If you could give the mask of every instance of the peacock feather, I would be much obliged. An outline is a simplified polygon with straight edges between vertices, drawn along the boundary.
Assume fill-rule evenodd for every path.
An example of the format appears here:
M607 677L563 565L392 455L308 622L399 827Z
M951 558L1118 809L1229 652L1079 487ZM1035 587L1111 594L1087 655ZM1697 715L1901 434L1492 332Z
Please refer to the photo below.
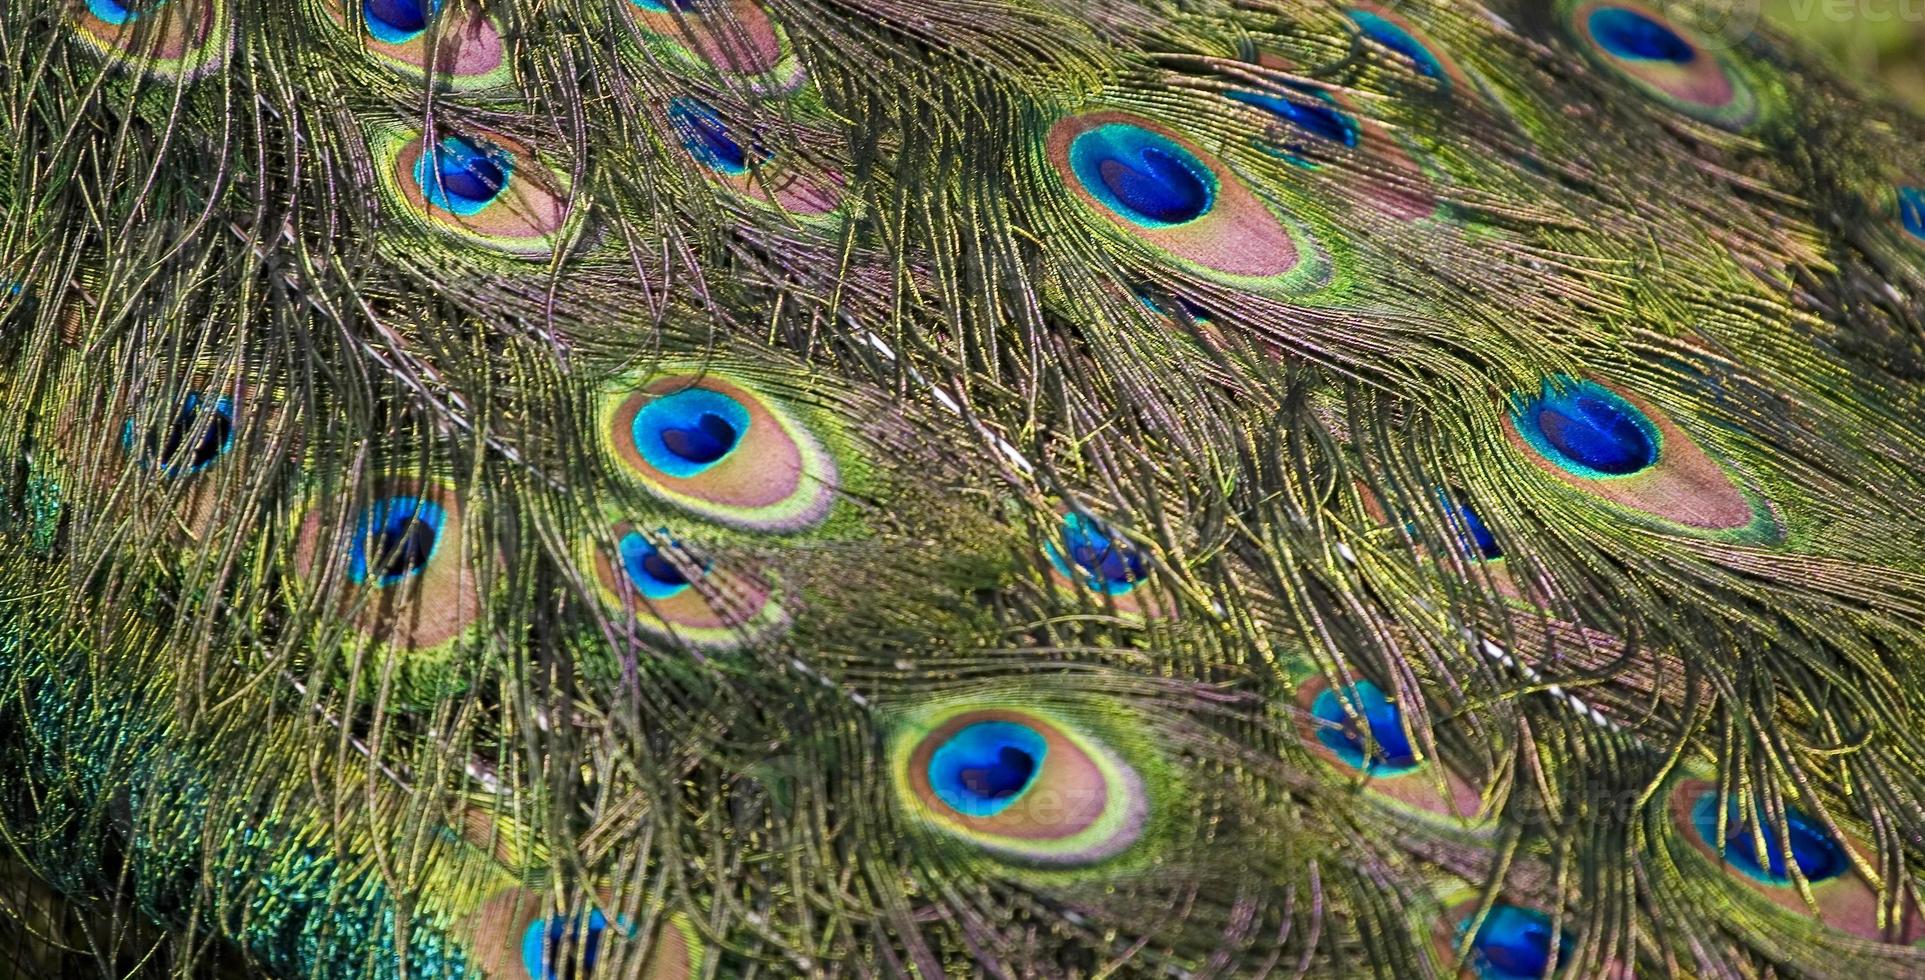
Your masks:
M1105 0L67 0L0 7L0 368L0 921L10 976L657 978L856 977L1906 977L1925 963L1925 168L1925 123L1781 34L1713 4L1508 0Z

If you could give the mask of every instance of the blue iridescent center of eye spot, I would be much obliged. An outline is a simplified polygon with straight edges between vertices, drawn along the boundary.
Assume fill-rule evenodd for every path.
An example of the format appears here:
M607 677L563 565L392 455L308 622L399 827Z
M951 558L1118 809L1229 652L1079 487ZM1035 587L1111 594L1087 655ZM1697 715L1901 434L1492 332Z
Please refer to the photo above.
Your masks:
M1661 437L1655 425L1643 412L1602 385L1559 377L1547 380L1537 396L1513 401L1512 423L1531 448L1575 475L1591 478L1626 476L1644 471L1658 462Z
M414 176L427 202L431 205L464 217L476 214L500 197L507 187L513 172L513 158L497 147L459 135L448 135L422 153L414 168Z
M1900 221L1905 230L1916 239L1925 240L1925 190L1915 186L1904 185L1897 188Z
M1138 225L1155 228L1184 224L1206 215L1214 205L1217 178L1194 154L1173 140L1146 128L1126 123L1107 123L1083 132L1072 140L1068 153L1071 169L1079 183L1103 206Z
M610 923L600 910L591 910L586 916L574 915L538 919L529 925L523 936L522 945L523 966L531 980L572 980L577 977L592 977L600 956L603 937Z
M1006 721L984 721L971 724L959 730L932 753L928 765L928 780L937 797L957 812L970 817L995 816L1020 799L1038 778L1047 756L1047 743L1040 733L1024 725Z
M1489 560L1503 558L1503 552L1496 539L1473 506L1459 497L1454 499L1449 492L1439 489L1438 498L1448 511L1453 511L1453 518L1461 534L1460 543L1467 554Z
M698 10L701 0L642 0L629 0L636 8L656 13L665 13L672 9L685 12Z
M1120 540L1101 522L1074 513L1063 516L1061 542L1046 542L1046 555L1058 572L1095 590L1118 596L1128 592L1147 579L1144 556L1127 542Z
M1499 902L1491 908L1470 945L1471 966L1479 980L1534 980L1543 976L1550 964L1553 944L1557 945L1559 974L1570 961L1574 944L1568 936L1554 930L1550 917L1546 913ZM1474 915L1461 920L1456 928L1460 939L1474 919Z
M87 0L88 11L94 17L110 25L119 25L131 23L153 12L165 4L168 0L159 0L120 2L116 0Z
M1343 689L1327 689L1319 693L1311 704L1311 715L1320 723L1315 731L1317 739L1347 765L1379 775L1394 775L1414 769L1420 764L1401 721L1401 712L1372 681L1360 680ZM1366 725L1374 745L1368 746L1352 715L1346 712L1346 706Z
M1699 54L1693 45L1668 27L1638 12L1622 8L1608 7L1591 12L1586 26L1593 39L1609 54L1628 60L1658 61L1685 65L1697 58Z
M1360 29L1371 40L1409 59L1418 73L1448 84L1449 79L1439 59L1423 44L1402 27L1370 11L1352 9L1345 13Z
M1358 144L1359 128L1354 118L1336 108L1330 94L1312 86L1284 83L1299 95L1289 97L1248 91L1232 91L1227 94L1231 99L1263 110L1286 124L1291 131L1352 148ZM1306 152L1304 144L1273 128L1259 142L1262 147L1298 166L1315 167L1315 162L1302 156Z
M757 147L744 147L732 134L729 126L713 108L698 99L684 96L672 99L668 111L670 118L688 152L704 165L719 172L734 175L746 174L751 164L767 158L769 154Z
M157 427L147 430L144 439L138 438L134 420L123 423L122 446L130 453L137 453L143 468L157 467L168 476L197 473L209 466L231 448L234 430L233 406L230 399L221 397L208 404L199 394L188 394L180 403L164 433Z
M655 544L639 532L630 531L620 540L618 547L622 567L629 581L645 599L654 600L668 599L689 589L689 580L679 567L668 559Z
M425 30L430 19L439 9L441 0L363 0L363 20L371 36L380 41L391 44L404 43L418 36Z
M1164 294L1192 320L1197 323L1209 323L1212 315L1205 307L1180 295L1172 294ZM1149 287L1136 287L1133 293L1144 307L1162 316L1175 318L1173 314Z
M750 431L751 417L747 408L735 398L720 392L699 388L688 388L655 397L638 410L631 426L631 437L637 451L649 465L670 476L684 479L696 476L731 455Z
M1725 862L1753 879L1773 885L1790 885L1792 881L1783 843L1760 807L1753 821L1744 820L1735 797L1729 801L1725 816L1725 837L1721 849ZM1787 807L1785 824L1790 847L1789 858L1808 882L1816 883L1845 874L1852 867L1844 847L1817 822L1796 809ZM1693 803L1692 824L1702 840L1718 851L1718 794L1707 790ZM1762 827L1764 850L1762 861L1752 834L1752 826Z
M411 496L398 495L377 501L362 511L358 518L350 556L349 578L358 584L372 580L380 586L391 586L421 572L431 560L437 548L445 517L444 509L434 502Z

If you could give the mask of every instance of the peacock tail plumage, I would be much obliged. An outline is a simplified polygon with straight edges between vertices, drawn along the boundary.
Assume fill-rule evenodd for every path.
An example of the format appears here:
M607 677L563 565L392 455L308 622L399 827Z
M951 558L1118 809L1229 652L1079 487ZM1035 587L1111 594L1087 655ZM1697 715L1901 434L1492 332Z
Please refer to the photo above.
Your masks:
M0 826L13 975L353 977L1909 977L1925 966L1925 168L1925 123L1731 6L1611 0L1093 0L53 0L0 9Z

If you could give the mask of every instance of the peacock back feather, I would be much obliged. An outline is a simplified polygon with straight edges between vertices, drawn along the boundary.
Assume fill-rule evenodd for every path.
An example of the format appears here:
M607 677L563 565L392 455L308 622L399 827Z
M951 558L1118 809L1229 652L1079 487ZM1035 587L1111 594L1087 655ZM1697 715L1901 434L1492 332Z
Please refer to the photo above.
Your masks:
M528 978L869 976L1904 977L1925 970L1925 169L1925 123L1774 31L1704 5L1621 2L1221 0L61 0L0 10L0 594L0 818L14 975Z

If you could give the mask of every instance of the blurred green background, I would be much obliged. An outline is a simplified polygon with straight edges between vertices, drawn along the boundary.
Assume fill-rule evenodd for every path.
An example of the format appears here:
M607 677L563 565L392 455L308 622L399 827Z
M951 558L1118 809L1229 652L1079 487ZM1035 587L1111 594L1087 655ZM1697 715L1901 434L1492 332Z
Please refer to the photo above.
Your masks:
M1781 31L1827 51L1845 73L1865 83L1883 88L1916 111L1925 112L1925 0L1763 0L1762 13Z

